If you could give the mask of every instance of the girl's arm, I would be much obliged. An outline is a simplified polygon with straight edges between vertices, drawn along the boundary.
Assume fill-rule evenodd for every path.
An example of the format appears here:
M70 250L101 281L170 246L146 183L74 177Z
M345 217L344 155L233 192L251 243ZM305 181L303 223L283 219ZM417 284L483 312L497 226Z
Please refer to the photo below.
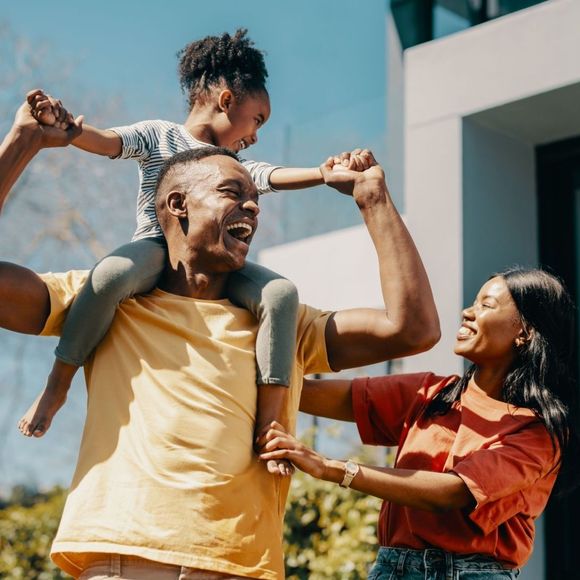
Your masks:
M320 167L306 168L288 168L280 167L273 170L269 177L269 181L272 188L276 190L292 190L312 187L324 184L324 179ZM344 153L342 156L335 156L335 163L340 163L348 169L362 171L366 168L359 163L356 156L346 157Z
M436 512L442 512L453 509L461 509L475 504L474 498L467 486L459 476L452 472L442 473L419 470L374 467L361 465L349 487L370 495L404 506ZM264 460L275 459L287 459L297 468L316 478L340 484L345 476L345 461L324 458L284 431L283 426L273 422L271 428L264 437L264 451L259 457Z
M306 188L322 185L324 182L321 171L317 166L313 168L277 168L272 171L269 178L270 184L275 190L290 190Z
M65 129L66 122L74 124L72 116L63 106L60 100L59 100L39 89L28 92L27 101L31 108L32 114L43 127L55 126L61 129ZM122 151L122 142L120 137L111 130L101 130L89 125L82 125L82 132L73 142L74 146L89 152L112 157L120 155Z
M73 141L73 145L83 150L104 156L115 157L121 154L122 148L122 142L120 137L114 132L110 130L102 130L89 125L83 125L83 133Z

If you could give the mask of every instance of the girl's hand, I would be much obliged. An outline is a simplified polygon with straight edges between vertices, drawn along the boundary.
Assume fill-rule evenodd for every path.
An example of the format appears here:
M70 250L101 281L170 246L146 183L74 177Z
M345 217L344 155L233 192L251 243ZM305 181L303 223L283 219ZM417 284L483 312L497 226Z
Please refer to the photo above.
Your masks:
M326 459L311 449L306 446L284 430L284 428L278 422L272 422L269 429L265 431L260 440L260 459L267 461L272 460L287 459L296 467L302 471L318 479L323 479L326 469Z
M353 196L357 184L370 184L372 180L384 181L384 173L376 161L372 153L368 150L356 149L350 152L344 152L337 156L331 156L320 167L321 173L326 184L344 194Z
M45 93L39 89L27 93L27 101L30 106L33 117L42 125L54 127L58 129L67 130L74 122L74 116L64 108L61 101Z
M354 171L361 172L376 164L376 161L371 151L367 149L357 148L349 152L344 152L339 155L333 157L333 168L335 171L344 168Z
M75 119L71 118L72 122L68 123L68 127L64 129L59 126L56 121L54 126L42 125L33 114L31 102L34 103L37 97L43 102L42 91L36 90L28 93L26 102L19 108L16 114L14 122L14 128L25 132L37 143L40 148L57 147L63 147L68 145L77 137L82 133L82 127L83 117L80 116Z

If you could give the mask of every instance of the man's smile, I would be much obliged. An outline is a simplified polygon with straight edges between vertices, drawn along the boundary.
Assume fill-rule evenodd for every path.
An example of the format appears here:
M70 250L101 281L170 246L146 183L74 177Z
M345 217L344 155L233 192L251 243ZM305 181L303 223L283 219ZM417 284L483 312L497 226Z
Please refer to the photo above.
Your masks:
M241 241L246 239L253 234L254 228L249 224L245 222L240 221L233 223L226 226L226 229L229 234L235 238Z

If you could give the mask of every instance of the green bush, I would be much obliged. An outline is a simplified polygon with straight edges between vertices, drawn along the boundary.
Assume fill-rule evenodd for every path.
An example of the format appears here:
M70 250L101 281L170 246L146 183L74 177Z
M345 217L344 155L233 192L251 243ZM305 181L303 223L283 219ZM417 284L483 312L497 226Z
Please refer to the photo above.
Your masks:
M50 560L49 555L51 544L56 532L65 500L65 492L58 487L45 494L27 492L22 488L15 488L10 499L0 511L0 578L8 580L54 580L71 578L58 570Z
M294 477L286 512L285 529L286 574L288 580L326 580L330 579L351 580L366 578L368 570L375 558L378 545L376 530L380 500L349 489L344 489L335 484L315 480L298 472Z

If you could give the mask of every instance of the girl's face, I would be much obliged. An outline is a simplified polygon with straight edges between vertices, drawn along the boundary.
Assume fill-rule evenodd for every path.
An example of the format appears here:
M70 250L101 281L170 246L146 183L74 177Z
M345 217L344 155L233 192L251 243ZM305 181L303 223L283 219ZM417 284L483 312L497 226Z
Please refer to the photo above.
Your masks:
M222 114L221 122L216 133L217 145L229 148L238 152L256 143L258 139L257 132L267 121L271 113L269 96L265 90L245 96L239 101L230 90L226 89L219 94L219 104Z
M516 347L527 340L525 331L519 313L503 278L495 277L486 282L480 290L473 305L465 309L462 314L462 324L457 334L454 351L479 366L493 364L499 367L509 368L513 360Z

